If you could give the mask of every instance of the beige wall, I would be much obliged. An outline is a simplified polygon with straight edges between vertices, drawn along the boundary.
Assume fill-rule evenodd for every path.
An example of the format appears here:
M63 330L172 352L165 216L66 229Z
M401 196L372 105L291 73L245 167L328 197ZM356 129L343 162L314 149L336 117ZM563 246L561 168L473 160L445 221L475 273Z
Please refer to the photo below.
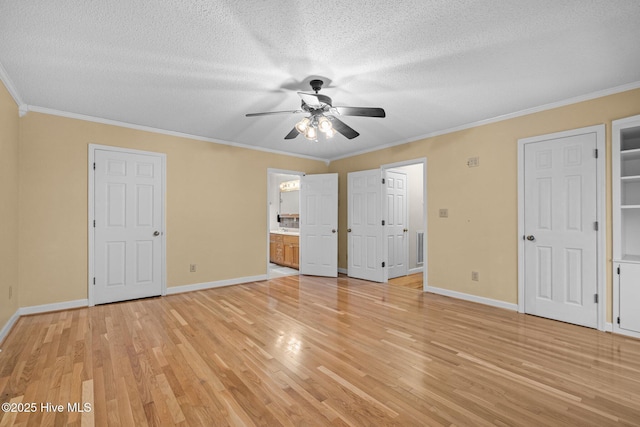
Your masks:
M450 290L517 304L517 139L605 123L607 128L607 233L608 321L611 321L611 178L610 173L611 137L611 120L640 114L640 89L617 94L431 138L332 162L329 169L340 174L340 199L346 201L346 176L348 172L375 168L385 164L427 157L428 272L430 285ZM346 203L340 205L339 266L346 268ZM466 165L468 157L480 156L480 167L469 169ZM439 208L449 208L449 219L438 218ZM471 282L471 271L479 271L480 282Z
M25 307L87 298L87 210L88 202L87 171L89 143L167 153L167 188L166 211L167 237L167 286L171 287L265 274L267 254L267 168L293 169L310 173L327 172L326 163L118 127L31 112L21 119L20 156L20 239L20 305ZM189 264L197 264L197 272L189 273Z
M19 122L18 107L4 85L0 81L0 330L18 308L18 194L19 189L18 180L18 164Z

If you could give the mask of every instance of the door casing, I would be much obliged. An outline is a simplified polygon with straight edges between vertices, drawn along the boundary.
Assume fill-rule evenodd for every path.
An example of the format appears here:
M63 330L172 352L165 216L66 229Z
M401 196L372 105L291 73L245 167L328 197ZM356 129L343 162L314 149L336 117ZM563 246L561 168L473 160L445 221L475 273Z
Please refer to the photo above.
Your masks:
M596 161L596 188L597 220L599 224L597 232L597 268L598 318L597 327L600 331L605 329L607 296L606 291L606 227L607 229L605 194L606 194L605 163L606 152L605 147L605 124L531 137L518 140L518 232L517 236L518 242L518 311L525 314L525 249L523 237L525 233L524 225L526 207L524 198L525 178L525 163L524 152L525 145L556 138L563 138L591 133L596 133L596 147L598 154Z
M88 149L88 254L88 302L89 306L94 306L94 296L93 285L95 270L95 229L93 226L93 221L95 217L95 173L93 167L95 160L95 151L100 150L156 156L161 158L162 177L161 188L161 220L162 228L160 237L161 241L161 295L166 296L166 217L165 213L166 187L166 154L162 153L145 151L119 147L94 144L89 144Z

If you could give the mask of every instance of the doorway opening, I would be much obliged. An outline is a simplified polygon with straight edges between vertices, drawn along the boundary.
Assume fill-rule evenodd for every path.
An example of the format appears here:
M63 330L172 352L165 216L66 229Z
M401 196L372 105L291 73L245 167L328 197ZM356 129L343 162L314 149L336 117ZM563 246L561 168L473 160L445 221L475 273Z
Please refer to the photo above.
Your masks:
M426 158L384 165L381 168L385 181L385 188L383 202L383 218L386 224L384 228L385 243L384 248L387 268L385 278L387 282L392 279L399 281L407 280L415 285L416 275L421 273L422 289L426 290L427 274L426 239L427 235L426 194Z
M273 169L268 169L267 190L267 222L268 226L267 267L267 279L281 277L299 275L299 247L300 225L300 180L304 172Z
M390 278L422 273L420 288L427 290L427 265L426 164L425 158L384 165L377 169L354 172L348 174L347 196L348 267L347 274L351 277L385 283Z

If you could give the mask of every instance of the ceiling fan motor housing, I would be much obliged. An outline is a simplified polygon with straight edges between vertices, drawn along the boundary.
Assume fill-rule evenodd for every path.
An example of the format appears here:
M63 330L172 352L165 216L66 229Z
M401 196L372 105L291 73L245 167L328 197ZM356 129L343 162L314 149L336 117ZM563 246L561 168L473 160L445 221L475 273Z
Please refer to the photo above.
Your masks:
M315 79L310 81L310 85L313 90L317 93L322 87L324 82L321 80Z

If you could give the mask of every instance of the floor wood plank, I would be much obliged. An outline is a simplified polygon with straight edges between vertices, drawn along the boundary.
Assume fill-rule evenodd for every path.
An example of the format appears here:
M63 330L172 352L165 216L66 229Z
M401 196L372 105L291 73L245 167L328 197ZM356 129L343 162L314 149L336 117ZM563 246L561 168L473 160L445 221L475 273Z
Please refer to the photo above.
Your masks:
M24 317L20 318L3 344L0 356L0 402L37 403L37 412L0 412L0 425L245 425L249 426L472 425L515 425L640 426L640 340L620 336L419 291L422 276L402 278L404 284L378 284L355 279L290 276L249 284ZM91 404L91 412L75 413L68 410L67 404ZM55 413L39 410L45 404L64 405L64 411Z

